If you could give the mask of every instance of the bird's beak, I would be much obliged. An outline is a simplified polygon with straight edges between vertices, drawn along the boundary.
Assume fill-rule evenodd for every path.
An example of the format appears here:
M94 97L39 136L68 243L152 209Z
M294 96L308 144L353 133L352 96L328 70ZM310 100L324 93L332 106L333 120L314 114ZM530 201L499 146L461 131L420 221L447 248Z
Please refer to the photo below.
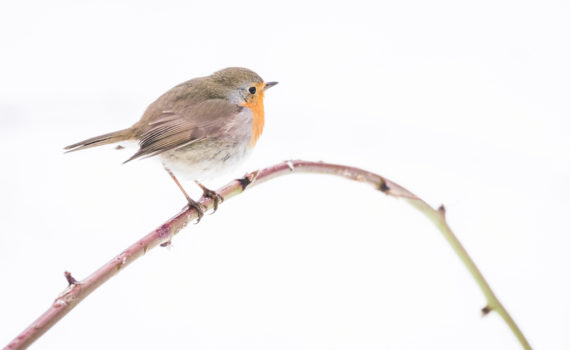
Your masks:
M264 87L264 90L266 90L278 84L278 82L267 82Z

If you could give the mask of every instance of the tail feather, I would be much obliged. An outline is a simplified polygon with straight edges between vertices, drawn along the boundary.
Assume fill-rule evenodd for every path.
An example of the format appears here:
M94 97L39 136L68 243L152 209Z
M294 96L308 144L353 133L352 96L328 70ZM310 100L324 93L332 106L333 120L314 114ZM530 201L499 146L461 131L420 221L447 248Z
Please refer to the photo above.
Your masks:
M82 141L65 147L66 153L72 152L80 150L103 145L122 141L130 139L132 135L131 129L125 129L105 134L84 140Z

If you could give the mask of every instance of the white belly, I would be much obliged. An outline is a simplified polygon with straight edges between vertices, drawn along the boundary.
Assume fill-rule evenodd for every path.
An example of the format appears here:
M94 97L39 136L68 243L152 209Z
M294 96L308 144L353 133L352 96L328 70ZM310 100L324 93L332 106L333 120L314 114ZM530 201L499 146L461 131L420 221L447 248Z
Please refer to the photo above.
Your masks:
M228 121L221 135L216 137L207 137L203 140L194 142L184 147L162 153L160 155L162 163L176 175L191 180L195 180L202 181L220 176L236 168L239 164L243 162L250 153L251 149L249 145L251 137L251 133L252 114L250 108L244 108L242 112L236 116L233 120Z

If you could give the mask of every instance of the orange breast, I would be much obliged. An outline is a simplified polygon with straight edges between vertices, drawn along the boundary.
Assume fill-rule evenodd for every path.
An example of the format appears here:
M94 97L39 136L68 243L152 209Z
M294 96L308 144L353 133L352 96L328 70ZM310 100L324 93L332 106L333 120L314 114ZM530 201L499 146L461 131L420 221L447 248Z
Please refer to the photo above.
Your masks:
M264 113L263 92L262 88L258 89L259 93L251 102L247 102L242 105L249 108L253 111L252 130L252 135L249 144L250 148L254 147L257 141L261 135L263 131L264 125Z

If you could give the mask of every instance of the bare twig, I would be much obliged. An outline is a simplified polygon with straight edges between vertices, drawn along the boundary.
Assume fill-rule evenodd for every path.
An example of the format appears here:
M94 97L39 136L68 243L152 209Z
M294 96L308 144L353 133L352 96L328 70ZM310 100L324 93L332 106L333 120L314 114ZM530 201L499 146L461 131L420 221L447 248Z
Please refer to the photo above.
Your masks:
M320 162L313 162L297 160L291 160L247 174L243 178L231 182L217 191L226 200L239 194L247 188L258 185L279 176L295 173L311 173L330 174L369 184L385 194L405 200L422 212L439 228L443 235L472 275L486 298L487 304L482 310L484 315L494 311L502 317L521 344L524 349L532 349L517 325L497 298L469 255L449 227L445 219L445 209L443 205L436 210L417 196L395 183L376 174L357 168ZM168 244L172 238L176 234L191 221L197 218L196 209L190 208L182 211L155 230L136 242L82 281L76 281L67 271L65 275L69 285L55 300L51 307L10 343L5 348L10 350L26 348L50 328L93 291L125 267L157 245ZM209 209L213 207L213 200L209 198L202 198L200 203Z

